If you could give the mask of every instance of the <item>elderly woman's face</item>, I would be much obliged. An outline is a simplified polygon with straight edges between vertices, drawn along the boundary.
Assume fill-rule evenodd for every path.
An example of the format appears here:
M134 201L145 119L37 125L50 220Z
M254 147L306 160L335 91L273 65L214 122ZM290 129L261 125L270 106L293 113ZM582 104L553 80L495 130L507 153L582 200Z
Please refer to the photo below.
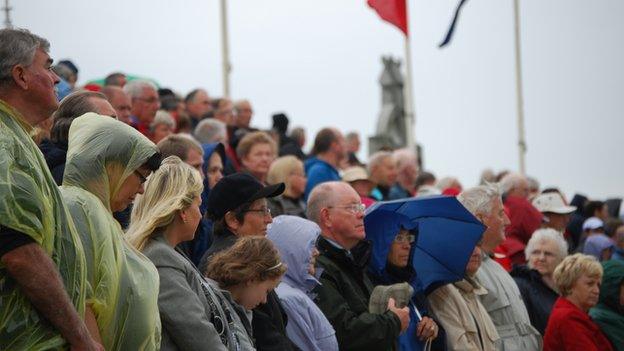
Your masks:
M589 309L597 304L599 298L601 279L601 277L591 276L584 274L575 281L570 290L570 294L566 297L582 309L582 310L587 312Z
M556 267L561 261L564 258L559 256L559 251L556 243L551 240L541 240L535 244L533 250L529 253L528 262L529 267L538 271L542 276L547 275L551 275Z
M414 239L414 237L408 230L401 229L393 241L390 246L390 250L388 256L388 263L400 268L403 268L407 266L409 259L409 255L411 247L411 243Z
M156 144L157 144L163 139L172 134L173 132L172 128L169 125L162 123L155 126L152 135L152 141Z
M257 178L261 179L263 182L269 170L269 168L275 157L273 150L270 144L266 143L257 143L251 147L248 154L241 160L244 167Z

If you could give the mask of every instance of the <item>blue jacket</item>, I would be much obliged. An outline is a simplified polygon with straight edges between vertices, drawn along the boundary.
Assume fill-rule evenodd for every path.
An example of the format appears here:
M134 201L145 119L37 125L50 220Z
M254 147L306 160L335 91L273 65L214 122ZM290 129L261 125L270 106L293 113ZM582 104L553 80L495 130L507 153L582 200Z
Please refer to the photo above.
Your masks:
M313 188L317 185L324 182L333 181L340 181L341 179L338 170L328 163L315 157L310 157L304 164L307 177L307 182L304 195L304 199L307 201L309 195Z
M428 304L426 296L422 290L418 288L415 278L416 274L410 260L406 268L401 268L388 264L387 259L391 245L396 235L402 227L406 229L412 229L414 225L406 219L403 223L397 223L396 230L387 231L378 235L372 235L373 231L367 232L366 237L372 244L371 258L369 262L368 274L375 286L380 285L390 285L404 282L408 282L413 287L415 292L408 307L410 311L410 323L407 330L399 336L399 351L424 350L425 343L417 338L417 328L419 320L413 308L417 308L422 317L429 316L428 309ZM444 331L439 323L437 323L439 328L438 335L432 345L432 350L446 350L445 335Z
M319 284L317 277L321 276L322 270L318 268L314 276L308 273L312 253L321 229L311 221L294 216L283 215L275 218L268 230L267 237L273 242L280 253L282 261L288 268L276 291L288 318L286 329L287 336L303 351L338 351L338 346L334 329L321 311L312 300L313 296L312 290Z

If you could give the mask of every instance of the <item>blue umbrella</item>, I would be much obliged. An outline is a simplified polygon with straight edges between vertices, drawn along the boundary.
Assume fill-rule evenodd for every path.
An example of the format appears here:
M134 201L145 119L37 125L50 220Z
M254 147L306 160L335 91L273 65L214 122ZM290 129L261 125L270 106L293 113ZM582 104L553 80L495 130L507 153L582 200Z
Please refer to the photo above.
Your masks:
M365 228L368 237L373 239L373 245L381 245L383 254L372 256L371 263L373 270L384 270L386 263L386 259L391 243L400 227L418 232L417 237L412 249L411 262L416 272L415 288L423 291L427 294L442 285L463 279L466 266L475 246L481 238L486 227L467 210L455 197L445 196L434 196L425 198L413 198L376 203L367 209L364 220Z

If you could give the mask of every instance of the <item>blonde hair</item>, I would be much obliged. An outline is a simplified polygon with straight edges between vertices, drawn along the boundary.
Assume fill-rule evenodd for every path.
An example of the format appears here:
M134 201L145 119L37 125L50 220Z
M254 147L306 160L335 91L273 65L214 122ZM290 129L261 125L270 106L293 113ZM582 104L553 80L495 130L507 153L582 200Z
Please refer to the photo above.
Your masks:
M268 144L271 148L274 155L277 153L277 146L275 142L268 133L261 131L255 131L247 134L242 138L237 147L236 150L237 155L241 160L247 156L251 150L252 147L257 144Z
M295 156L290 155L277 158L271 165L267 177L267 183L272 184L285 183L288 188L289 184L289 177L293 172L299 168L303 169L303 163Z
M563 298L570 295L572 288L576 281L584 275L594 278L602 279L603 270L601 264L592 256L579 253L566 257L556 268L553 274L554 281Z
M281 258L278 251L270 240L263 236L244 236L236 240L235 244L228 249L215 254L211 259L204 275L218 282L221 288L227 288L254 281L260 282L280 278L285 274L287 268L285 264L281 262Z
M173 223L176 213L181 210L188 208L196 198L200 196L203 189L202 178L198 171L185 163L178 156L169 156L162 161L160 168L149 177L145 186L145 194L137 196L132 212L130 225L126 234L130 243L136 248L141 251L149 239L157 232Z

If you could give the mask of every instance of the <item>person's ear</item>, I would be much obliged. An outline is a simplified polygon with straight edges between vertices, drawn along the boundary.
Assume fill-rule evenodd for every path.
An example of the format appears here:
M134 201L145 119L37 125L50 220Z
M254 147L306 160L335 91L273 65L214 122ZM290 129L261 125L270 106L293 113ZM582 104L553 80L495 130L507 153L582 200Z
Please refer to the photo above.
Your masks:
M15 84L24 90L28 90L28 80L26 76L26 68L19 64L14 66L11 70L11 75Z
M331 228L331 219L330 212L328 208L322 208L320 212L320 217L321 223L323 223L326 227Z
M186 208L178 211L178 214L183 223L187 223L188 221L188 216Z
M231 229L236 230L239 228L240 224L239 222L232 211L228 211L225 215L224 217L226 226Z

